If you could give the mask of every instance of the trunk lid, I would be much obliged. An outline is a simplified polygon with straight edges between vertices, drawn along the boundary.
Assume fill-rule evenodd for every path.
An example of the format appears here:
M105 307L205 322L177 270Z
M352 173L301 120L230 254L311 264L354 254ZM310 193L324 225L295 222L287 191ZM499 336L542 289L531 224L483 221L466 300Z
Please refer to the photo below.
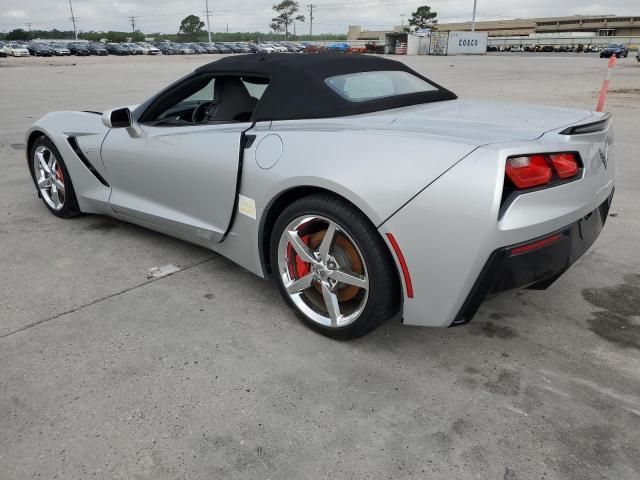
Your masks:
M514 141L522 141L535 140L547 132L583 121L592 116L592 112L585 110L535 105L502 103L460 99L450 101L425 104L402 108L373 114L388 118L390 122L386 128L392 130L398 129L404 132L414 132L460 140L477 145Z

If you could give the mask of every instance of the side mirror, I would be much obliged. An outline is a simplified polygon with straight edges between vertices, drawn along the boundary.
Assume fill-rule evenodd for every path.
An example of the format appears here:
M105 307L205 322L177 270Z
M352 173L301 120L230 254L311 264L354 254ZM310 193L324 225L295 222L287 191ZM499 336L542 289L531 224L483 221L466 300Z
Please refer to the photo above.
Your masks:
M126 107L106 111L102 117L102 121L105 126L109 128L127 128L131 127L133 123L131 111Z

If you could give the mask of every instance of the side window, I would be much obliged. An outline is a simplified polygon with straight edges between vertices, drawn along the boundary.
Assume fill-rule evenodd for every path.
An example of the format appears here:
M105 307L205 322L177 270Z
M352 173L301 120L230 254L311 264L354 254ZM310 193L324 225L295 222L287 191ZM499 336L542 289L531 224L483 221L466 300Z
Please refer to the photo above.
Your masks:
M142 122L158 126L184 126L217 123L249 122L260 99L269 85L268 79L263 78L220 75L216 77L198 77L189 81L155 101L149 109L143 114Z
M259 101L267 88L269 84L266 80L262 79L250 78L245 77L242 80L245 86L252 97Z
M213 101L214 91L215 78L212 78L203 88L197 91L182 102L198 102Z
M211 78L202 85L202 81L189 88L185 89L170 105L162 109L153 121L160 123L177 125L184 124L193 124L193 114L196 108L203 104L211 103L214 99L215 78ZM186 96L186 98L180 98Z

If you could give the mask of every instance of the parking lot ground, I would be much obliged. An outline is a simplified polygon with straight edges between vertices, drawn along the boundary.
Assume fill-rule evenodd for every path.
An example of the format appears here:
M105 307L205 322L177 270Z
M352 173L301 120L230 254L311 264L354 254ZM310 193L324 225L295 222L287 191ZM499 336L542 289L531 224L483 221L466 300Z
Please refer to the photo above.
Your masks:
M505 293L486 302L470 326L452 329L413 328L393 320L361 340L345 343L328 340L304 328L280 299L274 287L215 254L189 244L110 219L91 215L67 221L51 216L37 197L24 162L24 133L30 123L50 110L98 109L138 103L198 65L219 57L0 59L0 469L0 478L211 479L425 478L432 479L639 479L640 467L640 67L633 58L618 61L606 107L615 115L617 189L608 224L593 248L549 290ZM579 55L494 55L478 57L405 57L404 62L466 98L594 108L607 61ZM148 269L168 264L178 265L181 271L161 279L147 279Z

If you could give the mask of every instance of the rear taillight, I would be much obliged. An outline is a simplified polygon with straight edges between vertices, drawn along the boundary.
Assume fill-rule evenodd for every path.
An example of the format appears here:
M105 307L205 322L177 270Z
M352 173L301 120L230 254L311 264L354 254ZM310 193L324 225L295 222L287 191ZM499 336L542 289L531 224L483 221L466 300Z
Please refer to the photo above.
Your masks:
M541 155L530 156L512 157L507 160L506 173L513 183L519 188L523 189L543 185L549 182L552 176L552 171L545 157Z
M578 163L577 159L573 153L562 153L550 155L551 161L556 172L561 179L565 179L570 178L576 175L578 171Z
M553 177L554 173L562 180L568 179L577 175L579 168L579 161L577 155L573 153L568 152L566 153L532 155L512 157L507 159L506 168L506 174L517 189L526 189L545 185L551 182Z

